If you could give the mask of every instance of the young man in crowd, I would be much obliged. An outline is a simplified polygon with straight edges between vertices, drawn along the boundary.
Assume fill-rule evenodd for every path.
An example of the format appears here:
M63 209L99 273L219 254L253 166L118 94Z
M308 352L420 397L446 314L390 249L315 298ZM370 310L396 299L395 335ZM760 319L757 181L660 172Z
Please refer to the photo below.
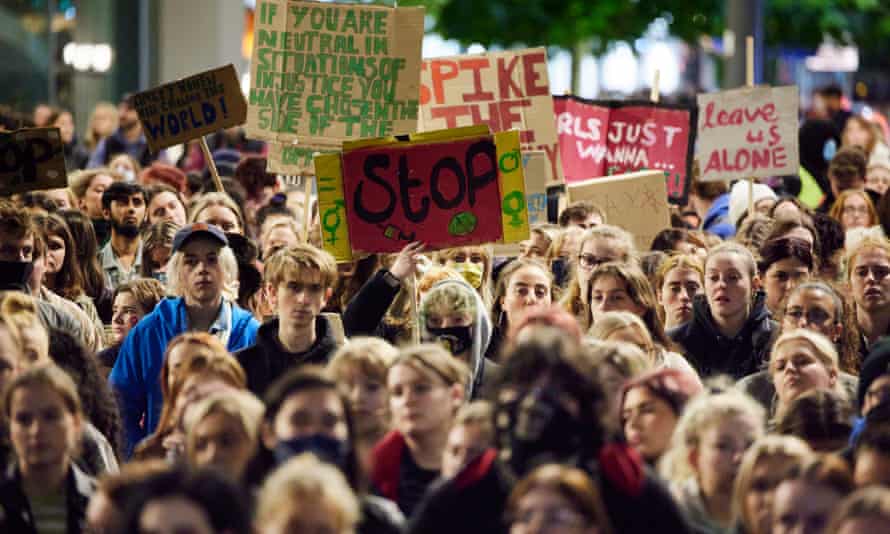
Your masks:
M254 342L259 324L249 313L235 305L231 296L223 292L237 280L237 263L224 233L217 227L203 223L193 223L180 230L174 238L168 272L168 293L176 296L163 300L130 331L123 343L109 378L120 399L126 435L127 457L141 439L152 433L157 426L163 402L159 379L165 351L169 342L181 333L188 331L204 331L218 337L231 353L246 347Z
M863 354L867 354L869 348L881 337L890 333L890 243L884 238L866 237L847 251L847 260L846 269L856 313L855 314L860 336Z
M104 217L111 221L111 239L100 251L99 256L108 287L113 290L122 283L127 282L139 276L142 260L142 242L140 231L146 215L147 196L142 186L131 182L114 182L104 192L102 198Z
M832 193L835 199L844 191L849 190L864 191L866 183L867 156L860 148L853 146L843 148L836 153L829 164L828 175Z
M126 153L135 159L141 166L146 167L156 160L166 161L165 151L161 150L155 155L150 151L139 120L138 113L132 102L133 95L125 94L118 105L119 127L113 134L99 142L86 167L91 168L106 166L115 155L122 153Z
M701 230L713 233L724 239L732 238L735 234L735 229L730 218L729 209L729 195L727 184L723 182L705 182L694 180L691 186L689 196L689 205L694 210L701 221Z
M589 201L575 201L570 204L559 216L558 222L560 227L565 228L575 226L586 229L605 223L605 217L602 211L596 205Z
M310 364L325 365L338 347L331 322L320 313L331 295L337 272L336 260L328 253L305 243L276 251L266 262L264 272L264 281L267 293L278 317L260 326L255 345L236 354L247 375L248 388L257 395L262 396L270 384L290 369L301 365Z

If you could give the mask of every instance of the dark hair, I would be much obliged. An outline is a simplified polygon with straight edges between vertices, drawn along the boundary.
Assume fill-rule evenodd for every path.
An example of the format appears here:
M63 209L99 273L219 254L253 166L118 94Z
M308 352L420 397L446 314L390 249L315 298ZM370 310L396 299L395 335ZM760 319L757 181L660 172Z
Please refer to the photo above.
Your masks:
M696 237L689 233L689 231L683 228L666 228L657 233L653 240L650 249L653 251L662 251L668 253L677 251L677 244L685 242L691 243L699 247L704 248L704 244Z
M139 182L147 187L151 185L161 185L157 182L161 182L175 192L180 192L184 190L186 186L186 175L177 167L158 162L154 162L150 166L143 169L139 175Z
M185 202L180 192L169 185L165 183L154 183L149 185L145 185L144 187L146 194L146 205L150 204L154 197L165 192L174 194L182 206L184 214L187 214L188 212Z
M129 202L129 198L134 195L141 194L144 202L147 204L147 193L144 187L137 183L122 181L115 181L103 192L102 199L102 205L104 209L110 209L111 205L113 201L124 202Z
M572 221L578 219L585 219L591 215L595 214L600 216L604 223L606 220L605 215L600 208L590 201L583 200L573 202L559 215L558 222L560 227L568 227Z
M794 399L777 415L775 431L780 434L795 436L805 441L815 449L814 443L825 441L845 443L852 430L853 409L849 402L839 394L825 389L816 389L805 393Z
M233 177L243 186L246 191L248 199L255 200L261 196L262 190L266 187L274 187L277 183L277 178L275 174L267 172L267 157L248 155L243 157L235 168Z
M817 212L812 214L812 221L817 233L819 256L820 262L823 268L831 267L829 268L837 269L840 262L840 256L844 249L845 243L845 232L840 222L824 213Z
M759 253L758 268L762 276L773 264L786 259L796 259L802 263L812 272L814 269L814 262L810 247L808 243L800 239L791 237L768 240L760 249Z
M327 305L323 311L340 313L344 311L346 306L364 285L378 269L379 263L379 256L375 253L355 261L355 270L353 276L348 278L338 275L335 282L332 295L328 300Z
M76 256L78 265L82 268L84 291L87 295L95 300L101 298L105 291L106 280L98 260L98 242L92 223L82 211L71 209L73 210L62 210L59 214L65 219L73 240L77 245L73 250Z
M890 455L890 424L884 423L877 423L875 424L866 424L865 427L856 439L854 450L854 459L864 449L873 450L879 452L884 455Z
M691 193L705 200L713 200L728 192L728 187L726 183L721 181L701 181L697 179L693 179L691 186Z
M8 234L15 239L22 239L28 236L33 236L37 237L36 226L29 212L25 209L17 206L8 200L2 199L0 202L0 233Z
M548 279L550 286L551 302L556 302L558 298L558 287L555 282L552 272L547 266L537 260L525 258L518 258L511 261L505 266L500 271L495 288L491 313L492 321L493 325L500 329L501 335L506 335L509 325L500 302L501 298L505 296L509 281L513 274L519 270L526 267L535 267L541 270Z
M853 188L856 181L864 181L866 176L867 166L867 157L864 151L860 147L851 146L843 148L836 153L829 164L828 171L828 175L831 181L838 182L838 189L841 190Z
M30 191L21 195L19 202L22 207L27 208L35 208L40 209L49 213L53 213L57 212L59 208L56 202L43 191Z
M273 424L284 403L293 395L310 390L322 390L334 392L341 403L346 421L349 452L344 474L354 490L361 491L364 487L364 483L355 446L358 435L355 426L354 418L348 400L342 393L337 383L326 375L323 368L308 365L293 369L282 376L267 389L264 398L266 409L264 413L264 421L268 424Z
M261 227L269 216L276 215L285 215L291 218L296 218L295 212L290 208L286 206L286 196L280 193L275 195L270 199L269 203L259 208L256 214L256 222L259 228Z
M65 247L65 256L61 267L54 277L53 282L48 288L62 297L72 301L84 294L84 277L76 253L77 245L64 219L58 215L52 214L45 215L35 215L34 220L43 235L43 239L47 248L49 247L49 238L54 236L62 239Z
M100 371L98 361L83 345L80 341L69 333L55 328L48 328L50 358L71 377L77 387L84 413L89 420L110 443L117 456L122 449L122 424L117 402L106 380Z
M822 255L822 250L819 232L813 224L810 218L806 216L792 218L780 219L774 221L764 243L780 238L796 228L803 228L810 232L813 237L813 258L815 265L821 265L820 262Z
M843 98L843 90L839 85L835 84L831 84L820 88L819 88L816 93L824 97L837 98Z
M248 504L250 500L239 488L221 474L209 469L191 470L184 466L177 466L165 471L149 475L138 484L138 490L131 498L125 513L126 532L137 533L143 532L140 528L140 520L144 507L153 501L173 497L184 498L203 510L215 532L229 532L233 534L251 534L250 514Z
M799 481L809 484L817 484L828 488L844 497L849 494L855 489L853 477L848 462L838 455L832 454L825 454L816 458L805 464L795 464L787 472L782 482Z

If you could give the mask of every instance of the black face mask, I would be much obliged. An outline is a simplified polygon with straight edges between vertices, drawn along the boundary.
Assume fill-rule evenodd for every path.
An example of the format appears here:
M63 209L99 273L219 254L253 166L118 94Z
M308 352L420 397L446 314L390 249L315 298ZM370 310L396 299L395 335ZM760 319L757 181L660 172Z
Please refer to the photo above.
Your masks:
M28 282L33 270L33 262L0 261L0 290L29 292Z
M508 402L499 404L497 418L501 453L517 476L522 476L538 466L547 463L575 463L585 452L583 448L585 434L593 429L585 428L582 423L563 407L556 395L544 388L538 387L522 396Z
M427 331L434 337L433 341L438 343L445 347L453 355L459 355L470 349L472 345L472 326L454 326L456 327L438 328L427 327Z
M274 448L273 453L277 463L282 464L291 458L303 453L312 453L324 462L337 466L341 471L346 472L349 455L349 448L346 442L321 434L314 434L309 436L280 441Z

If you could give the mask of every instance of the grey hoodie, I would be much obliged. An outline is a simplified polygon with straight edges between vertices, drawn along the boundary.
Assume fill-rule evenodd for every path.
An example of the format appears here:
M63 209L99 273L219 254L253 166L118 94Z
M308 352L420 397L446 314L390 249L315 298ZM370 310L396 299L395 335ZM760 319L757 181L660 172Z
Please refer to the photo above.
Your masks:
M471 329L472 337L472 343L469 358L469 364L471 375L467 390L467 398L471 400L481 389L485 365L485 354L492 335L492 326L487 309L481 297L475 289L462 279L447 279L434 284L424 297L419 306L420 310L424 310L428 302L427 299L434 289L443 287L447 285L457 285L464 291L473 295L476 305L475 319ZM436 337L427 330L424 313L418 313L418 320L420 327L421 339L430 340Z

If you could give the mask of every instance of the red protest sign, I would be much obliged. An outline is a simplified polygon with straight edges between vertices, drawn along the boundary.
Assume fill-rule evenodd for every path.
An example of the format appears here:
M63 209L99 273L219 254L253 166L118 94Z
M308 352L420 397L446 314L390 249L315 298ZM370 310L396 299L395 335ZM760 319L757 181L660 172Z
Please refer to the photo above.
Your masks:
M798 88L794 86L772 88L747 88L699 95L698 139L697 154L702 181L725 181L749 178L763 178L782 175L796 175L799 169L798 124Z
M556 96L554 102L562 162L567 184L592 178L645 170L658 170L665 173L668 196L672 203L684 204L688 193L693 144L690 138L693 128L695 112L689 108L646 102L616 101L590 101L570 96Z
M525 50L436 58L424 60L421 67L420 111L420 131L428 131L474 125L486 125L494 132L502 132L518 128L523 150L542 150L546 152L552 171L553 185L562 183L562 167L559 163L558 142L553 117L553 101L550 93L546 49L534 48Z

